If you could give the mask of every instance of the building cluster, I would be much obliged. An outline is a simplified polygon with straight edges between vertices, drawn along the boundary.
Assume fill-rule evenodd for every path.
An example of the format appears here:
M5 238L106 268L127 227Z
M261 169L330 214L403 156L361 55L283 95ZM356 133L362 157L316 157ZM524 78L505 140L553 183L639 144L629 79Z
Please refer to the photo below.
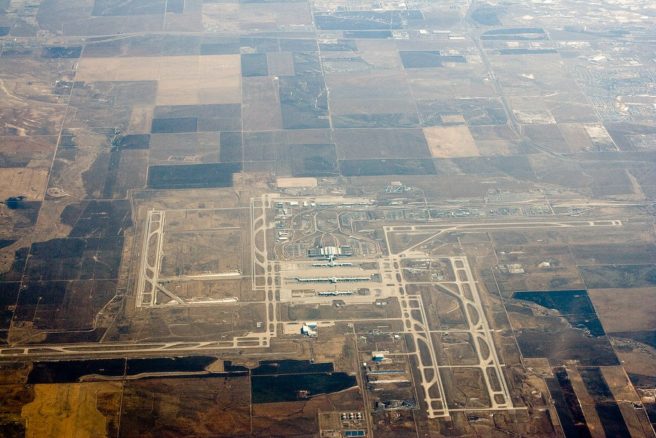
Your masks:
M318 326L316 322L306 322L302 325L301 330L301 334L308 337L317 337L318 335Z
M354 292L350 290L346 290L342 291L334 290L336 291L322 291L318 292L319 297L320 296L350 296L354 294Z
M322 258L330 260L333 260L338 257L343 256L353 256L353 247L346 245L341 246L330 246L310 248L308 251L308 256L311 258Z
M298 283L334 283L332 284L347 282L357 282L370 281L371 277L362 276L352 277L338 277L334 276L332 277L297 277L295 278Z

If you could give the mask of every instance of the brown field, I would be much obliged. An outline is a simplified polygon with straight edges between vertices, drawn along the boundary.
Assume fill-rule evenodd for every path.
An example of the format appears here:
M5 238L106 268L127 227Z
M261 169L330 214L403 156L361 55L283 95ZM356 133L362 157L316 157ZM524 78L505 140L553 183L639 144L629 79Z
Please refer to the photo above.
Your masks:
M635 341L630 341L618 338L612 338L612 343L620 360L627 373L649 376L656 376L656 349L646 346L636 347Z
M98 410L100 400L109 396L120 393L122 384L114 382L100 382L96 383L54 384L35 385L35 400L22 408L22 416L25 420L26 428L26 437L42 438L47 437L98 437L107 436L109 419ZM113 408L114 412L118 413L119 407L117 403ZM120 397L112 398L118 402Z
M1 95L4 99L0 101L0 119L3 123L0 127L0 135L7 136L14 135L18 136L43 135L57 135L57 127L61 125L66 113L66 108L64 105L44 103L29 106L21 100L8 99Z
M238 4L225 4L203 3L202 6L202 21L203 29L207 31L233 33L239 31L240 27L239 19L240 5Z
M585 385L577 368L573 366L574 367L568 367L567 372L585 418L589 428L593 436L603 437L603 430L599 416L596 411L595 406L595 401L586 389Z
M622 367L616 366L614 367L603 367L601 370L604 377L616 400L620 401L637 402L639 401L639 397L631 385Z
M52 159L52 156L56 148L57 140L57 136L1 136L0 141L2 147L0 151L0 160L6 160L6 162L24 162L30 167L49 167ZM13 165L18 167L18 163Z
M331 90L331 102L343 99L364 99L370 101L381 99L390 100L407 100L411 96L409 87L404 83L402 73L391 71L374 71L370 73L352 72L347 74L341 73L326 74L325 78L327 87Z
M415 2L331 0L160 0L0 1L0 204L0 268L0 436L161 438L280 437L336 438L349 429L366 429L366 437L562 436L552 383L556 367L565 367L575 392L564 402L581 406L592 437L610 436L608 400L616 400L631 436L654 435L639 401L649 406L656 376L654 261L656 257L655 201L656 108L644 90L649 88L649 16L631 13L631 38L616 38L614 47L599 43L619 28L627 14L604 15L577 2L561 2L556 20L544 5L505 6L432 1ZM308 380L309 397L261 398L260 370L297 379L307 365L285 367L288 359L328 365L355 378L355 386L325 395ZM558 291L586 289L608 337L597 334L592 314L583 325L580 302L559 310L511 295L516 291ZM122 376L75 379L42 362L85 368L70 359L156 358L155 366L125 361ZM311 267L308 249L344 245L354 248L350 266ZM570 20L573 16L593 29L612 29L608 35L561 31ZM497 409L490 387L505 387L514 407ZM208 354L208 374L196 373L184 357ZM485 357L495 349L503 370L496 376ZM317 337L302 336L301 325L314 320L319 325ZM315 297L316 292L347 290L352 297ZM413 402L402 409L385 409L380 403L395 400ZM149 230L145 215L152 209L164 212ZM447 418L429 418L426 407L449 410ZM365 419L343 421L342 412L366 412ZM16 208L6 198L23 195L28 201ZM344 283L344 277L363 275L370 281ZM458 298L460 293L481 303L482 309ZM600 369L613 397L597 382ZM610 80L620 81L618 90L605 90ZM140 294L157 298L150 309ZM308 285L300 277L324 277ZM41 384L49 378L72 383ZM451 256L467 257L469 265L456 261ZM386 352L380 364L374 351Z
M174 379L165 378L137 381L126 384L122 411L121 436L130 437L197 436L216 437L247 435L250 429L249 421L250 411L250 384L247 377L236 378Z
M656 288L637 288L633 289L594 289L589 291L589 296L606 331L610 333L627 331L652 330L656 328L656 315L650 303L654 303L656 299Z
M318 428L316 413L318 406L316 406L319 396L307 402L300 401L293 402L270 403L254 405L252 409L252 417L253 431L256 436L281 436L285 435L290 436L311 436Z
M600 124L585 124L584 127L586 132L589 136L592 141L596 143L603 143L610 144L614 146L614 143L608 132L604 126ZM613 148L617 149L616 146Z
M623 367L617 367L604 367L601 369L603 376L612 392L619 406L626 424L632 436L651 436L651 428L644 411L635 409L634 403L640 403L640 397L630 382Z
M166 216L166 233L171 232L190 231L199 229L204 230L234 227L239 227L240 223L241 213L239 209L231 209L226 207L221 209L205 211L199 210L179 210L167 211Z
M300 6L294 3L288 4L282 2L278 2L273 4L241 4L239 8L240 12L239 16L241 30L247 30L253 28L274 28L278 26L303 25L309 25L312 20L309 8Z
M460 114L453 114L449 115L444 115L440 116L441 120L444 124L455 124L457 125L466 123L464 116Z
M516 109L513 110L514 115L521 123L526 124L551 124L555 123L555 120L551 114L545 109L541 111L538 107L538 109L534 110L521 111Z
M242 108L243 114L243 131L273 130L281 129L282 125L282 114L280 108L278 93L278 85L277 80L269 77L248 77L242 79L242 94L243 104ZM292 69L294 63L290 60Z
M432 157L442 158L480 156L479 152L474 140L467 126L461 125L462 126L438 127L431 127L423 129Z
M321 411L357 411L363 408L361 395L358 387L335 393L317 396L305 401L284 402L257 404L253 405L252 414L253 433L257 436L296 436L301 437L314 436L319 426L317 413Z
M287 188L310 187L317 187L317 179L312 177L301 177L295 178L281 177L277 178L276 182L279 188Z
M21 410L25 404L32 402L34 398L33 386L24 385L23 383L17 383L15 384L3 384L0 387L0 436L19 436L18 434L12 435L11 432L25 427L25 420L21 416Z
M28 374L31 370L31 364L19 362L15 363L3 362L0 365L0 385L12 385L26 382ZM4 404L0 403L0 407ZM2 393L1 389L0 393Z
M240 55L212 55L210 56L143 57L107 58L85 58L80 60L77 79L87 82L104 81L141 81L158 80L157 105L225 104L241 102L240 76L241 72Z
M360 51L362 58L367 64L375 66L376 68L395 69L401 69L401 61L396 53L395 48L391 43L391 41L381 40L365 40L358 40L358 48Z
M132 133L149 133L152 121L152 108L147 107L133 106L129 126L129 131Z
M218 230L214 231L193 231L181 233L168 233L164 244L165 258L163 259L162 272L169 276L174 275L191 275L229 273L233 273L241 270L240 237L240 230Z
M390 232L388 235L389 243L392 253L398 253L431 237L436 232L429 232L421 233L415 232L411 234L402 232Z
M43 200L48 179L48 168L0 168L0 181L2 181L0 188L0 199L3 200L13 196L25 196L27 200L34 201Z
M438 69L416 69L416 71L407 71L408 81L414 96L421 96L425 99L439 99L456 95L461 96L491 97L495 95L493 87L490 83L483 80L480 71L477 69L466 71L449 68L442 71Z
M558 126L562 135L565 139L572 152L577 152L590 150L594 147L586 130L581 124L559 124Z
M340 326L322 328L312 351L314 362L334 362L335 370L348 372L352 370L353 366L356 361L354 345L350 336L344 334L348 328Z
M269 72L270 76L294 76L294 71L293 56L291 52L268 52L267 55L267 60Z

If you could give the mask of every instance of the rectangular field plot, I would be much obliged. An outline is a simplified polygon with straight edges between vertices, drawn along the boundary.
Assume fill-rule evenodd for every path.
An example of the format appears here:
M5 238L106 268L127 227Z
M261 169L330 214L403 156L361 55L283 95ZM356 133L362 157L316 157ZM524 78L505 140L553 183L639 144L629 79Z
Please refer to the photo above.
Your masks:
M163 189L206 188L215 187L232 187L233 173L241 171L241 165L238 163L209 163L207 164L190 164L150 166L148 173L148 186L152 188Z
M219 139L219 134L212 132L157 135L152 135L150 141L150 151L149 158L150 164L170 164L183 163L187 164L198 163L207 163L218 162L220 158Z
M162 105L230 104L241 103L241 61L239 55L226 55L149 57L141 56L118 58L101 57L81 59L78 70L79 79L86 82L109 81L157 81L157 104Z
M430 150L431 156L439 158L478 156L480 155L474 139L471 134L467 126L461 125L460 126L424 128L424 133Z
M167 276L187 276L202 275L208 273L237 273L242 265L239 250L241 233L239 229L224 230L218 229L205 231L185 231L174 233L166 232L163 247L164 254L161 273ZM219 248L224 250L220 253L223 257L219 257ZM235 252L227 252L228 248L232 248Z
M517 335L518 345L524 357L547 357L552 364L560 364L568 360L578 360L584 366L602 366L615 365L619 363L617 358L585 290L518 292L512 296L516 301L511 301L507 306L511 322ZM545 309L551 310L548 314Z
M245 54L241 55L241 64L242 76L247 77L266 76L268 73L267 57L265 53L259 54Z
M181 209L168 211L158 210L151 210L148 214L143 238L140 274L137 283L137 306L156 306L168 303L180 305L203 305L236 303L241 300L252 301L259 295L251 289L250 280L242 277L245 253L243 250L244 240L242 236L245 229L244 223L248 220L238 209Z
M370 159L368 160L341 160L339 163L342 175L347 176L365 176L388 175L434 175L436 172L432 161L428 159Z
M430 158L430 156L425 137L421 130L415 129L382 130L372 129L338 129L334 133L339 158L343 160L363 160L373 157L384 159Z

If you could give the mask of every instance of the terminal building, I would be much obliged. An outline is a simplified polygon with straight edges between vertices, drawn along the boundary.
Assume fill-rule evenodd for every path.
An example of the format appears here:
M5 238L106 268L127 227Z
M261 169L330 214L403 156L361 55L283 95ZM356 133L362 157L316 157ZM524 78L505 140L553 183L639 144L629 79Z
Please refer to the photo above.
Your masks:
M313 263L312 266L315 267L329 268L336 267L352 267L354 263L346 262L337 262L331 259L327 262L317 263Z
M302 326L300 331L302 335L309 337L317 337L318 335L318 326L316 322L305 322Z
M349 296L354 295L354 292L350 290L346 290L342 291L334 290L336 291L322 291L318 292L318 295L323 297L324 296Z
M355 282L370 281L372 277L296 277L295 280L300 283L334 283L351 282Z
M308 251L308 256L312 258L323 258L331 260L341 256L353 256L353 250L351 246L344 245L339 247L335 246L330 246L310 248Z

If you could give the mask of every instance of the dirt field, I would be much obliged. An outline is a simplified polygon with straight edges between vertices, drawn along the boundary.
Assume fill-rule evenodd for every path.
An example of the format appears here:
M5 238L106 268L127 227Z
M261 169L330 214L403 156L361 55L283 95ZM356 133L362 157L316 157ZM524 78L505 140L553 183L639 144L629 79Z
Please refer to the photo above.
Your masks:
M224 4L202 3L202 21L203 27L206 31L221 32L238 32L240 28L239 19L239 4Z
M622 367L605 367L601 370L605 380L613 394L615 399L619 405L625 422L632 436L650 436L650 426L646 417L643 412L634 408L634 403L640 403L640 398L627 377L625 371Z
M287 188L310 187L317 187L317 179L312 177L304 177L294 178L280 177L282 178L277 178L276 182L279 188Z
M589 291L589 295L603 325L605 329L608 333L640 330L648 330L656 328L656 316L653 311L653 307L647 304L653 303L656 298L656 288L636 288L634 289L598 289Z
M132 110L129 127L130 132L137 133L149 133L152 121L152 108L135 106Z
M586 389L585 385L577 368L573 366L567 369L567 374L577 397L582 411L583 411L588 427L589 427L593 437L598 437L600 438L604 436L601 422L595 408L595 402Z
M49 167L57 142L57 136L1 136L0 141L2 147L0 151L0 160L3 160L13 166L18 167L24 164L31 168L40 167Z
M621 339L613 339L613 344L621 361L627 373L648 376L656 376L656 349L648 347L636 347L635 342Z
M561 132L572 152L592 150L593 146L588 133L584 126L580 124L559 124L558 126Z
M6 437L21 436L21 432L24 431L25 423L24 418L21 417L21 410L24 405L31 402L34 396L33 387L29 386L22 384L12 384L8 385L4 384L0 387L0 436Z
M241 102L240 78L241 72L239 55L212 55L210 56L142 57L108 58L85 58L80 61L76 78L84 82L107 81L141 81L158 80L157 105L224 104Z
M2 181L0 188L0 199L3 200L13 196L25 196L27 200L32 201L43 200L48 179L48 168L0 168L0 181Z
M22 416L26 421L26 437L42 438L47 437L98 437L107 436L108 428L108 418L98 410L99 401L104 397L121 391L121 383L107 383L61 384L47 384L35 386L35 398L33 402L24 406L22 410ZM115 405L115 412L119 411L119 406ZM120 401L120 396L115 399Z
M595 143L603 143L610 144L614 145L614 143L608 132L604 126L596 124L596 125L589 124L584 126L585 130L589 136L591 140Z
M240 248L240 230L216 230L218 231L197 232L167 233L164 245L165 256L162 262L162 273L169 276L176 275L229 274L242 271ZM216 248L222 249L217 252Z
M358 411L362 409L362 400L358 389L354 388L327 395L319 395L306 401L284 402L259 404L253 405L252 413L253 431L255 436L315 436L314 431L319 428L317 412L337 410L344 411Z
M465 124L466 122L464 116L460 114L454 114L452 115L443 115L440 117L443 123L448 124Z
M247 377L225 379L221 378L191 379L154 379L131 382L126 385L123 403L123 415L121 423L121 436L130 437L168 437L180 436L213 437L246 436L249 431L249 414L250 385Z
M438 127L430 127L423 130L432 156L438 158L465 157L480 155L473 138L467 126Z

